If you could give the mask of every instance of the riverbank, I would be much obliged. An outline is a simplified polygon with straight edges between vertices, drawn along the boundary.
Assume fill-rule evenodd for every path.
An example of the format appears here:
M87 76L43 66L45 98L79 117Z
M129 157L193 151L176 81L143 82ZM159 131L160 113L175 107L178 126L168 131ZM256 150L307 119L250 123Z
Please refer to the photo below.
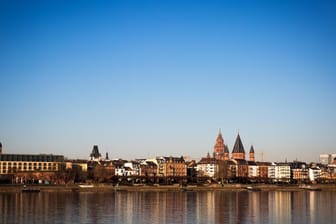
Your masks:
M152 185L154 186L142 185L126 186L122 185L118 186L114 186L109 184L81 185L74 184L72 185L29 185L29 187L38 189L42 192L97 192L120 191L308 191L312 190L331 191L336 191L336 184L316 184L309 188L302 188L301 186L288 184L284 185L266 184L256 184L252 185L246 184L234 184L216 185L218 184L210 185L204 185L200 186L196 185L189 185L183 187L179 185ZM0 192L21 192L23 188L23 185L0 185Z

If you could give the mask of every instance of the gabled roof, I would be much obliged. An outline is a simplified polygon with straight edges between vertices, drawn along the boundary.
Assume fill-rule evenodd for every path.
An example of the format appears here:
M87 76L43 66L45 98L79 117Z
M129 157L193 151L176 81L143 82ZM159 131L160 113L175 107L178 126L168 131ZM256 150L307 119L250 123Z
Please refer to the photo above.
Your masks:
M241 140L240 135L238 134L234 145L232 153L245 153L244 147Z

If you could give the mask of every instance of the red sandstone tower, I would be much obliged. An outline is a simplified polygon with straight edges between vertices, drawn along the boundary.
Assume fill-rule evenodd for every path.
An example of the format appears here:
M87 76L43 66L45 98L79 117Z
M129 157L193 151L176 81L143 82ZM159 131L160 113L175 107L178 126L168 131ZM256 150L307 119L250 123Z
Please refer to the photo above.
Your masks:
M244 147L241 140L239 133L238 134L233 148L232 155L232 159L240 159L245 160L245 152Z
M227 145L224 144L224 140L222 136L221 132L219 129L219 133L217 137L216 142L214 146L214 158L218 160L228 160L229 158L229 151Z
M220 129L217 137L216 142L214 146L214 157L219 160L223 160L224 158L224 148L225 150L224 140L222 136Z
M253 145L252 144L249 152L249 160L251 161L255 161L255 154Z

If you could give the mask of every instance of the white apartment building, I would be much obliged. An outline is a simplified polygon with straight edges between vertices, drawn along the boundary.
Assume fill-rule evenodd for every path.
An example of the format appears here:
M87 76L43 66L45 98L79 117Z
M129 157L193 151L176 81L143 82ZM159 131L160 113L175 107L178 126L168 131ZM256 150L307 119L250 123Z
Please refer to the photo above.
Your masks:
M290 166L289 164L285 163L272 163L272 164L268 169L268 178L272 179L275 182L289 182L291 177Z
M309 176L309 180L312 182L316 181L319 177L320 179L321 173L321 169L317 167L315 168L309 168L308 174Z
M217 167L217 163L215 158L205 157L207 158L202 158L197 164L196 169L199 176L203 176L214 177L216 173Z

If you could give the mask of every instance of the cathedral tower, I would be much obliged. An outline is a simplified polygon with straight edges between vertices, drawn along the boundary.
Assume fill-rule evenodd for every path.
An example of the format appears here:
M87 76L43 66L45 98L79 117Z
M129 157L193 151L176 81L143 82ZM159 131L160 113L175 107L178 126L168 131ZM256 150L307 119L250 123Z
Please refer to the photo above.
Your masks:
M224 160L225 158L225 149L224 140L222 136L221 132L219 129L219 133L217 137L216 142L214 146L214 150L213 155L214 153L214 158L216 158L218 160Z
M102 159L101 154L99 152L98 145L94 145L92 151L90 155L91 160L93 160L97 161Z
M245 160L245 152L244 147L241 140L239 133L238 134L233 148L232 155L232 159L241 159Z
M251 161L255 161L255 154L253 145L252 144L249 152L249 160Z

